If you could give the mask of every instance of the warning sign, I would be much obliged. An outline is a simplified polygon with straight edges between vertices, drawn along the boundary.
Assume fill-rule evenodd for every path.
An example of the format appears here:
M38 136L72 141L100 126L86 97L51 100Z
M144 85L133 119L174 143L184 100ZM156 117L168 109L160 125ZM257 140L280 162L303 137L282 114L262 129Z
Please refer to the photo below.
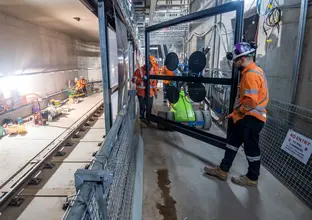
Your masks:
M312 152L312 140L292 130L289 130L281 148L289 154L291 155L303 163L306 164L308 161Z

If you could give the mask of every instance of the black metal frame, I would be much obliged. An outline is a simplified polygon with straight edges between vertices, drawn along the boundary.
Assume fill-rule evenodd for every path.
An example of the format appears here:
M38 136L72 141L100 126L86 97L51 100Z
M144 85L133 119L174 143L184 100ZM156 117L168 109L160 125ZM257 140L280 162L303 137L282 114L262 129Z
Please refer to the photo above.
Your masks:
M234 11L236 12L236 21L234 43L238 42L242 39L243 27L244 5L244 1L235 1L197 12L161 23L146 28L145 33L145 57L147 80L146 95L149 96L150 90L150 79L179 81L186 82L192 82L225 85L231 85L230 110L233 110L237 89L239 72L233 67L232 70L232 79L197 77L164 76L154 75L150 75L148 70L150 69L149 56L149 50L150 44L149 33L167 27L201 19L217 15ZM156 123L160 123L171 129L175 130L220 148L224 149L227 139L187 126L171 121L169 121L161 117L152 114L148 114L147 117L148 120ZM229 119L227 136L229 136L233 126L233 122Z
M100 43L101 65L102 73L103 95L104 103L105 125L105 132L107 135L109 131L112 126L112 111L111 100L112 90L110 87L109 66L109 58L108 37L108 29L107 31L108 26L105 7L104 0L99 0L98 5L98 17L99 21Z

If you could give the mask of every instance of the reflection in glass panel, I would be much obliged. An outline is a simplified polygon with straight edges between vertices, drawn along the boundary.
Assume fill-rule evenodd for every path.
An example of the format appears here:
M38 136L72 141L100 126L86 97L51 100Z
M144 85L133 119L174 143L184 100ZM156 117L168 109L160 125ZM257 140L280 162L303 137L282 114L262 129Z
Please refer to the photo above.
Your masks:
M150 55L157 57L159 68L163 67L165 58L168 53L173 52L177 54L179 58L179 67L174 71L176 75L213 77L216 78L231 78L232 63L226 59L226 54L233 50L235 28L235 12L231 12L220 15L181 24L161 29L150 33ZM202 71L195 71L190 68L190 56L197 51L204 52L206 62Z
M110 51L109 58L109 63L110 71L109 69L110 77L110 87L113 88L113 87L118 85L118 62L117 45L116 36L116 32L115 32L109 28L108 29L108 37L109 53Z
M186 125L197 128L221 137L226 137L227 121L226 117L229 113L230 95L230 86L195 83L173 82L171 85L166 87L165 92L161 90L159 91L158 98L154 101L153 110L154 114L167 119Z

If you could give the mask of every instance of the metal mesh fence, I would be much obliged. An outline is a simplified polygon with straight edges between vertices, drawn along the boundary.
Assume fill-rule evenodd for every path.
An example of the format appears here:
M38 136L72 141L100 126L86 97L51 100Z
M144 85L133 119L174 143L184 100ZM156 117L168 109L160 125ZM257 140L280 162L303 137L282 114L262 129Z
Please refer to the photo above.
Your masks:
M74 198L70 207L65 214L63 219L70 220L78 219L91 220L124 220L131 219L132 205L134 186L135 182L137 141L139 138L135 131L135 93L130 96L127 106L119 113L113 126L109 132L103 145L97 154L90 168L92 172L85 171L80 173L80 176L75 176L75 182L77 188L77 180L82 183L77 194Z
M312 208L312 160L311 157L306 165L281 149L281 147L289 129L291 129L307 137L312 139L312 111L290 104L272 99L268 108L268 120L261 134L260 143L262 154L262 164L294 193Z
M108 162L108 168L114 172L114 176L109 195L108 200L108 205L107 210L109 215L109 219L116 220L126 218L121 218L123 212L125 207L122 201L127 201L131 203L132 199L131 197L134 185L134 181L128 181L133 178L135 174L135 170L131 169L131 164L134 164L134 156L133 152L135 151L133 143L133 132L129 132L134 130L133 127L134 126L133 119L131 114L127 114L124 119L123 124L122 122L119 138L116 143L115 149L113 149L112 153ZM129 210L131 215L131 210ZM129 106L130 108L133 106Z

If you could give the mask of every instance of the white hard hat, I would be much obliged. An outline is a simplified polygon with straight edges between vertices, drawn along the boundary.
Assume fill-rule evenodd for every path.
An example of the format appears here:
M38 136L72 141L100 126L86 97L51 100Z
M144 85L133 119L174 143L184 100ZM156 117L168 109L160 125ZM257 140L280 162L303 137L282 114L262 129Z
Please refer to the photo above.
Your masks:
M75 78L74 81L78 81L78 78Z

